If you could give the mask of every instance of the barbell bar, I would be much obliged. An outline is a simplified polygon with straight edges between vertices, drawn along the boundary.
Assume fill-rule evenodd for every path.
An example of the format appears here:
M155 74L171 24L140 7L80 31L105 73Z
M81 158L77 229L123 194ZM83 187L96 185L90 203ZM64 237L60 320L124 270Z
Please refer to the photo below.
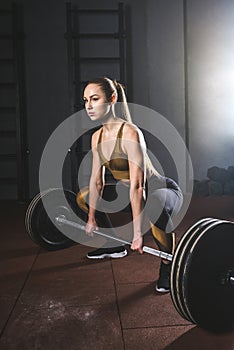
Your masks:
M230 221L211 218L203 218L191 226L183 235L176 247L174 255L168 254L149 247L144 246L143 251L168 260L172 261L170 281L172 302L180 315L187 320L209 331L221 332L234 329L234 223ZM86 227L78 222L80 217L82 223L86 222L76 202L76 195L72 191L54 188L42 192L33 199L29 205L25 217L25 223L27 231L35 243L48 250L55 250L67 248L76 243L78 232L83 232ZM105 233L95 230L95 233L106 238L115 240L123 244L130 245L131 243L120 238L110 236ZM79 243L86 243L87 235L82 233L79 237Z
M55 221L60 225L65 225L76 228L80 230L85 231L85 226L78 223L66 219L64 215L60 215L55 218ZM158 257L165 259L169 261L172 261L173 257L171 254L157 250L147 246L143 246L142 249L145 252ZM111 236L105 233L98 230L93 230L93 234L94 233L103 237L116 241L125 245L130 245L131 247L131 243L118 237Z

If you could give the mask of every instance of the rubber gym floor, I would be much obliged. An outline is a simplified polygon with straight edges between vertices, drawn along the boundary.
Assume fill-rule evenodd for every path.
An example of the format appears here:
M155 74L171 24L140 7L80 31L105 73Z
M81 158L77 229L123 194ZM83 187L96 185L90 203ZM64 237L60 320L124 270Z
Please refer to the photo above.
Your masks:
M1 201L0 205L1 209L1 252L0 279L1 283L0 316L0 327L1 331L0 350L30 350L37 349L50 350L54 349L59 350L155 350L163 349L172 350L234 350L234 333L217 334L208 332L182 318L176 311L169 294L160 295L155 292L155 285L158 275L160 259L148 254L141 255L129 251L128 256L121 259L106 259L98 261L90 261L85 256L91 247L75 245L67 249L54 252L45 251L32 242L24 227L25 204L12 201ZM213 217L234 220L234 197L194 198L188 212L176 231L178 241L186 229L202 217ZM155 247L151 237L146 235L145 240L147 244Z

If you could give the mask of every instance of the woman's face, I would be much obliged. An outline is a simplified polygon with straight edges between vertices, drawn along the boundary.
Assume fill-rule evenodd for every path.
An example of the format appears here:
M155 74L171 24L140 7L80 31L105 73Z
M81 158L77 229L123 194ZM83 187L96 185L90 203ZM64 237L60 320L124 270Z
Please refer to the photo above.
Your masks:
M112 102L108 102L106 99L106 95L105 94L99 85L90 83L85 89L83 98L85 103L85 108L90 119L96 121L94 120L99 120L105 117L109 114L111 108Z

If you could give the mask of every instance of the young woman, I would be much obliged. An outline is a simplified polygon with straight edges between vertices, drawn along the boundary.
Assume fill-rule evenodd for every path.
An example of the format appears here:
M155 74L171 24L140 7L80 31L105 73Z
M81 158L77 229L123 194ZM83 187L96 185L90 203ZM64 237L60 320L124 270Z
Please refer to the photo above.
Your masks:
M113 186L105 184L104 170L108 169L116 183L120 184L128 193L133 221L133 237L131 249L142 254L143 236L142 228L143 220L143 209L150 221L152 234L160 250L174 254L175 239L173 231L173 224L171 216L178 212L182 204L183 196L178 186L172 179L161 176L152 165L146 151L145 141L142 132L132 122L127 105L125 93L122 85L106 77L90 81L85 88L83 97L87 114L92 121L100 121L103 126L92 134L92 147L93 163L88 194L82 191L77 196L77 202L80 208L88 212L86 228L86 233L91 236L93 231L101 226L107 227L110 223L107 215L98 209L100 199L113 196ZM87 257L94 259L109 257L117 258L125 256L127 252L124 246L117 247L104 247L88 253ZM170 287L170 269L171 265L167 260L162 260L156 290L160 292L168 292ZM121 102L122 114L117 116L115 110L116 102ZM89 195L89 202L87 206L87 195Z

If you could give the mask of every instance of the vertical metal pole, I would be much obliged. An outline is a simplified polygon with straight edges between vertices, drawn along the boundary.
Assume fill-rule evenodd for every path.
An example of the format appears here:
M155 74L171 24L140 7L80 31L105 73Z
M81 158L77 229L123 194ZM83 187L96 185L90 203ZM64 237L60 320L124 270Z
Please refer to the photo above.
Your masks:
M74 93L74 107L76 111L82 109L81 100L81 74L80 63L81 65L80 58L80 41L79 14L79 10L77 4L73 8L73 34L74 62L73 61L74 67L74 79L73 83ZM73 191L78 192L78 170L80 162L80 155L79 153L83 151L83 146L82 142L77 141L72 147L71 155L72 163L72 185ZM79 150L78 148L81 143L82 150ZM82 129L82 124L78 126Z
M73 69L72 50L72 40L73 42L72 35L73 35L72 30L71 3L66 3L66 20L67 30L65 36L67 44L67 50L68 70L68 85L69 97L70 113L74 113L74 103L73 74Z
M132 44L130 28L131 28L131 24L130 7L127 5L125 5L125 34L126 32L125 39L125 52L126 60L125 58L126 64L126 78L125 85L127 92L127 96L129 103L132 99L132 68L131 70L132 64L131 66L132 57L131 59L132 53Z
M73 23L74 43L74 72L75 102L75 110L79 110L83 107L81 103L81 69L80 64L81 66L80 55L80 38L79 17L79 9L77 5L74 6L73 17Z
M188 36L187 19L188 21L187 14L187 0L183 0L183 19L184 41L184 90L185 112L185 143L188 151L189 153L190 143L190 139L189 120L189 106L188 85L188 46L187 48L188 42ZM190 167L188 158L186 153L186 176L187 182L186 186L188 190L189 189L189 185L190 179L189 180L190 172Z
M29 186L28 171L28 156L27 143L26 120L26 102L25 79L24 52L24 47L23 42L24 38L23 29L23 18L22 7L13 3L12 6L13 19L12 23L13 37L13 49L15 73L16 93L16 131L17 175L18 180L17 183L18 199L21 201L25 201L29 196L28 190Z
M74 36L77 33L74 33L75 19L76 13L73 11L71 3L66 3L66 16L67 30L66 34L67 44L68 71L68 82L69 96L70 112L73 113L75 112L77 103L76 102L76 95L77 97L76 91L77 87L76 70L76 61L75 52L76 41L74 41ZM77 192L77 159L76 144L72 145L69 151L70 159L71 183L71 187L74 192Z
M119 46L120 66L120 79L121 83L126 84L126 69L125 64L126 66L125 43L125 31L124 10L123 3L119 3L118 6L118 15L119 23L118 21L119 26L118 30L119 30Z

